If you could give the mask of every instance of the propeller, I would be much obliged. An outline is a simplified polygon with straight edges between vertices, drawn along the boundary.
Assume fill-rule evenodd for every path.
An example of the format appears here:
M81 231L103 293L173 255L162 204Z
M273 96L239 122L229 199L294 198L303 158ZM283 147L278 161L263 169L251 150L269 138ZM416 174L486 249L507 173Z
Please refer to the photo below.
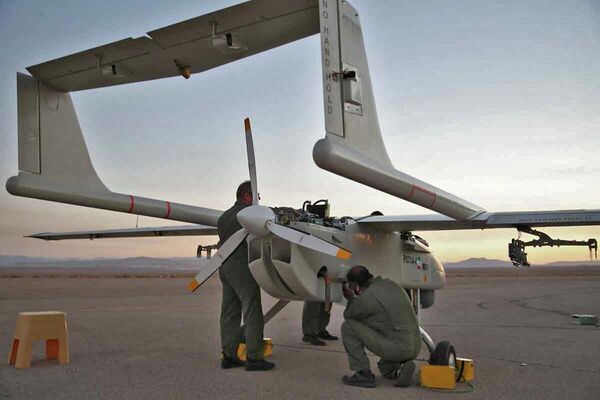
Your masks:
M260 238L273 234L285 240L303 247L345 260L350 258L351 252L310 234L283 225L277 224L274 212L268 207L259 205L255 157L251 127L249 117L244 120L245 127L248 164L253 197L252 205L241 210L237 215L238 221L242 227L222 244L216 253L205 266L188 285L188 290L194 291L216 272L219 268L248 236L250 234Z
M254 150L253 139L250 122L249 118L245 118L244 122L246 137L246 143L249 172L253 197L252 205L259 205L257 182L256 167Z
M204 267L189 283L187 287L189 291L193 292L197 289L217 271L220 267L246 238L248 236L248 232L244 229L240 229L231 236L224 244L220 246L217 252Z

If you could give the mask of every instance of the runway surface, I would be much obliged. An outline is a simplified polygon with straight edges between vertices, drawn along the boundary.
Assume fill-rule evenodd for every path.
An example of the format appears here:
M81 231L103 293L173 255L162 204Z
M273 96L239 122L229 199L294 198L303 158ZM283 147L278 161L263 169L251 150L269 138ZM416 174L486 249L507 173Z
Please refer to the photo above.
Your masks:
M570 314L600 314L600 276L596 274L573 276L469 276L449 276L446 288L436 293L436 304L422 314L423 325L436 341L448 340L454 343L460 356L474 358L476 366L475 391L459 395L434 392L414 385L406 389L394 388L391 382L378 377L376 389L352 388L341 384L341 375L349 373L347 360L340 340L323 348L301 343L301 303L291 303L266 326L266 336L273 338L275 344L273 360L278 368L269 372L247 372L242 369L220 370L219 323L220 282L213 278L196 295L185 292L186 278L0 278L0 348L4 359L0 369L0 398L17 399L319 399L431 399L454 398L487 399L600 399L600 327L574 325ZM64 366L44 360L42 343L35 347L32 368L20 370L7 366L6 361L18 311L63 310L68 314L71 363ZM330 331L339 335L343 309L334 306ZM275 300L263 294L263 309L267 309ZM377 358L371 357L373 370Z

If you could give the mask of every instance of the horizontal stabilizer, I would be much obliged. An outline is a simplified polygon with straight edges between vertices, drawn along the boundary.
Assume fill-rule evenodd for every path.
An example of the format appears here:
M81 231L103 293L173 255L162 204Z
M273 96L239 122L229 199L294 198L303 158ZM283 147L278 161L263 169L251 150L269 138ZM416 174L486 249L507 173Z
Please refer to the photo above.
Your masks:
M185 225L181 226L151 227L142 228L116 229L90 231L62 232L50 232L33 234L26 237L48 240L90 239L119 238L148 237L179 236L202 236L217 235L217 229L213 227L198 225Z
M149 32L147 36L125 39L26 68L34 77L63 92L68 92L130 83L176 76L201 72L316 34L319 28L317 0L253 0Z
M357 219L358 223L367 225L375 229L390 232L417 231L437 231L502 228L515 228L520 226L535 227L591 226L600 224L600 209L592 210L574 210L540 211L504 212L485 212L470 220L463 221L450 218L439 214L427 215L387 216L373 216Z

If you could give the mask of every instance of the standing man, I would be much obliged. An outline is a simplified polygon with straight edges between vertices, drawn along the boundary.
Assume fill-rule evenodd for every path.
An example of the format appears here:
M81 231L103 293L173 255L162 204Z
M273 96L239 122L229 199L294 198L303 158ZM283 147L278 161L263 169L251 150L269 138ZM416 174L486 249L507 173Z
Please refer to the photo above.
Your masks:
M416 317L406 291L399 285L391 280L372 276L365 266L354 266L347 275L348 284L344 285L344 296L349 300L344 315L345 321L341 327L343 343L347 353L351 370L356 371L353 376L343 376L343 382L348 385L372 388L376 386L374 376L370 369L370 364L365 351L366 348L381 358L377 366L384 377L390 379L398 378L395 386L405 387L409 385L415 366L413 361L419 354L421 347L420 331Z
M265 371L274 368L276 364L263 360L263 331L264 325L262 309L260 288L249 271L247 242L243 242L220 267L219 274L223 286L220 322L221 339L223 356L221 365L223 369L245 366L247 371ZM229 237L242 228L237 219L238 212L252 204L252 190L250 181L244 181L237 189L235 204L221 215L217 222L217 227L220 243L224 243ZM245 364L237 356L237 350L241 338L244 333L246 338L247 360ZM243 314L245 332L242 333L240 325Z
M326 344L322 339L327 340L338 340L338 337L331 335L326 328L330 320L330 311L325 310L325 303L321 302L315 302L305 301L302 316L302 328L303 336L302 340L313 345L322 346Z

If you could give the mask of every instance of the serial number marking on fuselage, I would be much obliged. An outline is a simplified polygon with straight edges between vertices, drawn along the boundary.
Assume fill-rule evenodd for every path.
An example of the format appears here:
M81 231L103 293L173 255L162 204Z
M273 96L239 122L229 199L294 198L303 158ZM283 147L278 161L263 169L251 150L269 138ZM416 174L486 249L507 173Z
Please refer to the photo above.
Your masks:
M422 257L404 254L403 257L403 263L406 264L410 264L415 265L418 269L422 269L423 271L427 271L428 269L428 264L423 262L421 258Z

